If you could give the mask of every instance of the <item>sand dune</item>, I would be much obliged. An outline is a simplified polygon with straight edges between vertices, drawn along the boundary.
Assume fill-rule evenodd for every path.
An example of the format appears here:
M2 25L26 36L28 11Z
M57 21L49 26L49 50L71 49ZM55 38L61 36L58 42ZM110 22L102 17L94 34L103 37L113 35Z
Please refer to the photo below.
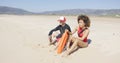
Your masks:
M41 15L35 16L25 16L7 15L0 15L0 63L120 63L120 45L119 47L120 41L120 18L104 17L90 17L92 23L91 25L89 39L93 40L89 46L90 47L80 49L75 52L69 56L67 57L61 57L61 55L56 54L56 51L53 51L53 47L55 46L48 46L48 42L49 43L47 39L48 39L47 35L49 31L57 25L60 24L56 21L59 16L45 16ZM77 20L76 22L77 16L66 16L67 18L67 23L70 25L72 29L77 25Z

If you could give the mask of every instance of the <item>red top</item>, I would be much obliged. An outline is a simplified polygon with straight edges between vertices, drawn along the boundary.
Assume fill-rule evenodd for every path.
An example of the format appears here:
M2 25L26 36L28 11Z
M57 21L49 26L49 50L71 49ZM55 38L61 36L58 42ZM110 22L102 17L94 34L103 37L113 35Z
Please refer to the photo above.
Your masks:
M81 37L83 36L83 31L85 30L81 30L83 29L79 27L78 30L78 36ZM83 42L87 42L87 36L83 41Z

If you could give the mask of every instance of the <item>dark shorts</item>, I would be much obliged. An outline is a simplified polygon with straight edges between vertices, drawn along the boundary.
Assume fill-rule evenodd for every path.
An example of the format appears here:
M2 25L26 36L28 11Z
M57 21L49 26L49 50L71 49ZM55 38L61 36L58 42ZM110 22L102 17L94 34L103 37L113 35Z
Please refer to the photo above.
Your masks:
M62 36L62 34L59 34L56 38L58 39L56 39L58 43L59 41L59 40Z

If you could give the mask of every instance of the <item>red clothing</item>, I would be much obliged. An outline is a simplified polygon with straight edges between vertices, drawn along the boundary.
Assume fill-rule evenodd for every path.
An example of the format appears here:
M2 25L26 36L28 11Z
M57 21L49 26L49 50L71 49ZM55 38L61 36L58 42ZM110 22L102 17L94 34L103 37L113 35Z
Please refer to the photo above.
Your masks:
M83 29L79 27L78 30L78 36L81 37L83 36L83 31L86 29L82 30ZM83 41L83 42L87 42L87 36Z
M55 39L57 40L58 43L60 39L60 38Z

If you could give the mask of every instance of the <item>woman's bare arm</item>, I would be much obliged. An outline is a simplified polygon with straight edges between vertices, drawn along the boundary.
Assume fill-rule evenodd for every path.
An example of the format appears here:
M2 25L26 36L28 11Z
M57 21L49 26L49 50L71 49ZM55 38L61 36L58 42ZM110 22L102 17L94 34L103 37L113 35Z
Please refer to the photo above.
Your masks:
M76 32L78 27L75 27L73 31L71 32L67 32L71 35L72 35Z

